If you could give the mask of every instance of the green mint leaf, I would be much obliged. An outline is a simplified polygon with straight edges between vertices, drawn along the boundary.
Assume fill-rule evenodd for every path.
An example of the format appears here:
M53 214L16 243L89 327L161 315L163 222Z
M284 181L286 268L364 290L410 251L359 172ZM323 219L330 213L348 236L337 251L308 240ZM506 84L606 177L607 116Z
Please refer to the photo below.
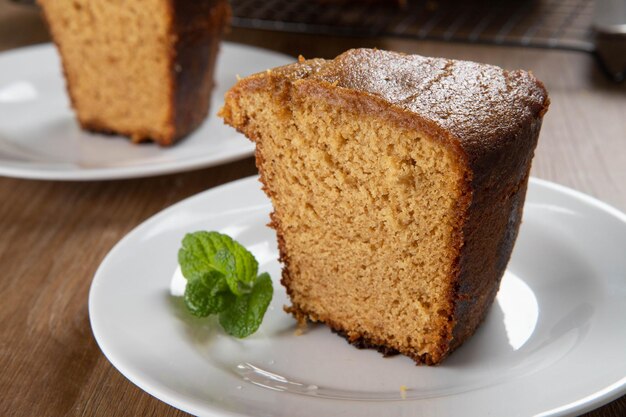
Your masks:
M187 280L184 299L186 305L191 314L201 317L218 314L220 323L227 333L236 337L243 338L253 333L259 328L273 295L272 280L266 272L257 277L258 264L254 256L241 245L228 236L215 232L206 232L202 231L185 235L178 256L183 275Z
M183 274L188 280L201 275L211 270L217 270L223 274L230 290L236 295L240 295L249 292L258 272L258 264L253 255L240 244L228 236L217 232L209 232L201 231L185 235L183 245L178 254L179 263Z
M194 315L198 317L204 317L221 312L233 302L234 297L230 291L223 274L216 270L211 270L201 275L197 275L188 280L185 290L184 297L184 301L189 311Z
M221 325L228 334L239 338L243 338L255 332L259 327L272 298L273 292L272 282L269 274L263 272L256 280L250 292L236 297L232 301L225 310L222 311L219 316L219 321Z

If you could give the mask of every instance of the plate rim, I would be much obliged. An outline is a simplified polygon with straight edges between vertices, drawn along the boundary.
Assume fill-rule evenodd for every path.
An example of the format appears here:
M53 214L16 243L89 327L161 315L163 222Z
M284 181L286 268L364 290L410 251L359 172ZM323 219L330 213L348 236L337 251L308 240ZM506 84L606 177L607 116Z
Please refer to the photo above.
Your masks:
M139 233L142 229L147 228L181 207L195 200L203 199L206 195L236 186L241 186L250 182L259 181L259 175L253 175L219 185L188 197L154 214L129 231L113 246L102 260L93 276L88 297L88 306L89 320L93 337L103 354L115 369L131 382L148 394L169 405L189 413L207 415L211 417L249 417L249 414L243 414L212 405L208 409L206 404L199 405L196 400L184 401L178 398L176 393L171 393L169 389L161 389L154 384L127 370L119 369L120 362L102 339L98 337L94 324L92 306L96 291L98 277L102 275L102 270L107 261L115 255L135 233ZM623 378L593 393L569 403L538 413L535 417L554 417L576 415L590 411L602 406L626 394L626 375ZM546 180L531 176L528 183L567 195L599 209L620 221L626 226L626 213L607 203L575 189Z
M34 167L5 165L0 160L0 176L11 178L20 179L54 181L95 181L128 179L153 177L170 174L187 172L204 168L208 168L247 158L254 155L254 143L246 141L239 149L230 149L222 156L212 154L211 159L203 155L184 159L182 164L178 161L161 162L142 165L123 166L103 168L73 169L69 170L43 169ZM17 59L33 59L31 55L54 53L58 55L55 45L51 42L46 42L0 52L0 64ZM227 41L221 41L220 54L227 48L237 53L248 51L260 52L277 59L295 61L294 57L275 51L250 45ZM39 65L42 73L49 71L45 65ZM240 134L233 130L232 134L233 138ZM173 146L184 146L185 137L182 143ZM233 71L233 80L236 75ZM209 111L215 112L216 108ZM220 61L218 56L218 67Z

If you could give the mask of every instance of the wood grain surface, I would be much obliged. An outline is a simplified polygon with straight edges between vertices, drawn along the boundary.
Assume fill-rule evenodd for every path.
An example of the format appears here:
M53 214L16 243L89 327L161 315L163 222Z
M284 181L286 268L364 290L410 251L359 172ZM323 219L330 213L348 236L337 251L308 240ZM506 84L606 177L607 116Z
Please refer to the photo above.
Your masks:
M252 157L244 160L213 168L153 178L102 182L65 182L24 180L0 177L0 390L0 416L182 416L187 415L144 393L115 370L101 353L92 336L87 309L88 289L99 263L116 242L140 222L172 204L211 187L254 174L256 170ZM589 56L575 53L518 49L385 39L359 39L300 36L234 29L228 36L229 40L271 48L293 55L331 57L350 47L369 46L423 54L484 61L508 68L529 68L546 84L553 102L546 117L533 167L533 175L573 187L626 211L626 85L614 85L603 78ZM36 10L0 0L0 51L48 40L47 34ZM588 413L594 417L622 417L626 415L626 396Z

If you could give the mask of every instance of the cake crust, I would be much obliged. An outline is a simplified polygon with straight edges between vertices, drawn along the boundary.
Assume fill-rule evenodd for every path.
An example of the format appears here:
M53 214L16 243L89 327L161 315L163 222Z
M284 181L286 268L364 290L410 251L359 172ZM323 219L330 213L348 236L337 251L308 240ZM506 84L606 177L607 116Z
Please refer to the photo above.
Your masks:
M227 0L204 0L200 1L176 0L170 0L174 19L173 25L174 43L172 60L174 64L172 68L172 117L175 133L172 140L185 136L197 128L206 118L209 110L211 94L214 84L214 69L221 40L222 33L230 20L231 12Z
M543 116L548 108L549 100L543 84L526 71L505 71L497 67L469 62L424 57L377 50L360 49L349 51L332 60L301 60L297 63L252 76L240 81L226 96L226 104L221 113L227 123L233 125L257 143L261 139L250 120L241 117L235 110L242 95L264 90L284 91L286 96L293 94L315 97L339 107L352 109L359 114L383 115L386 120L399 127L419 130L438 140L456 156L454 164L464 175L455 208L457 225L451 240L457 254L453 262L451 283L447 296L452 307L445 326L440 329L440 341L436 349L424 354L401 350L417 362L430 365L439 363L473 333L484 318L495 297L519 228L531 162ZM273 215L271 226L277 230L280 259L284 264L282 281L294 304L286 309L300 320L322 321L357 346L374 347L389 354L393 349L378 336L345 328L327 317L320 317L293 301L290 260L283 237L284 229L278 216ZM257 147L256 155L262 183L266 184L263 155ZM272 189L266 185L264 189L273 200Z

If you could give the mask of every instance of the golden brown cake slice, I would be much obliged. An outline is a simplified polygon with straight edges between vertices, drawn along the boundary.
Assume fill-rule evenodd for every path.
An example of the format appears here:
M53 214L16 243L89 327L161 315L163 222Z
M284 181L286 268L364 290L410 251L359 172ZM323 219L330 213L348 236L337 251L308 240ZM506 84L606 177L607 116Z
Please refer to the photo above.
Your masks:
M192 131L207 117L213 82L213 69L222 32L231 12L226 0L137 0L126 2L117 2L106 0L38 0L61 56L69 94L79 122L84 129L116 133L129 136L134 141L154 140L162 145L168 145Z
M437 364L471 335L479 325L493 301L513 247L520 223L530 167L548 97L543 85L526 71L508 72L494 66L373 50L351 50L332 60L306 60L242 79L227 93L223 119L256 142L256 158L264 189L273 202L272 226L276 229L283 268L282 281L294 305L287 309L298 318L325 323L358 346L371 346L387 353L401 352L419 363Z

